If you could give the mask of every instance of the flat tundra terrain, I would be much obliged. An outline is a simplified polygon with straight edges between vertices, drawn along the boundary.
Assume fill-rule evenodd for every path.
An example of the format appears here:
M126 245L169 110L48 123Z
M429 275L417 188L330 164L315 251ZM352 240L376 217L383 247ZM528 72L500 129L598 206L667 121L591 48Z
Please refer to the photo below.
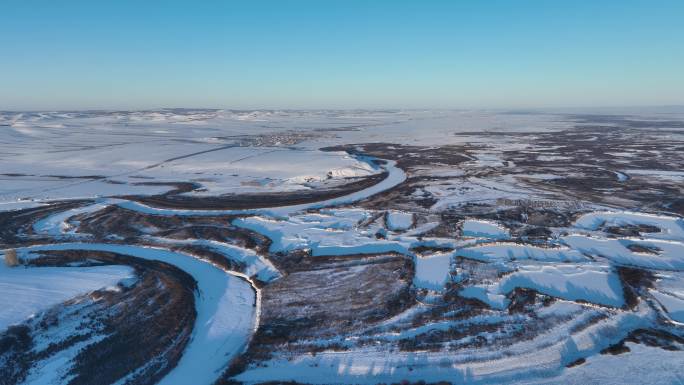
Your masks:
M170 109L145 111L0 112L0 385L21 384L462 384L684 384L684 109L598 111L246 111Z

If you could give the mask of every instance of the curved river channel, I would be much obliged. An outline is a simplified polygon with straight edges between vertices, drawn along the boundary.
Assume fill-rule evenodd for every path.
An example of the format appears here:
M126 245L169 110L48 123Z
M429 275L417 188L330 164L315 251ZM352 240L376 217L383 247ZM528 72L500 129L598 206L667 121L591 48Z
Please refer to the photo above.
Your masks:
M112 252L144 259L161 261L175 266L189 274L197 281L198 289L195 295L197 317L190 341L176 367L159 383L167 385L192 383L197 384L210 384L214 382L232 359L245 350L259 324L260 306L260 292L247 275L237 272L225 270L207 261L189 255L155 247L98 243L71 242L55 244L32 246L16 249L20 252L59 250L87 250ZM182 216L252 214L282 218L301 211L350 204L397 186L406 179L406 174L392 161L387 161L378 167L371 157L361 159L386 172L388 176L378 183L365 189L340 197L305 204L245 210L182 210L155 208L131 201L118 199L101 199L91 205L55 214L36 222L34 229L39 233L59 238L69 234L68 219L78 214L96 212L112 205L152 215Z

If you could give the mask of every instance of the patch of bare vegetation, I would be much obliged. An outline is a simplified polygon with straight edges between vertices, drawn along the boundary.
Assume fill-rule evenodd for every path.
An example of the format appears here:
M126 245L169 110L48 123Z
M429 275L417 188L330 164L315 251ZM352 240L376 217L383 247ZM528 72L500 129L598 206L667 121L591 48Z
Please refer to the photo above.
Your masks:
M20 263L17 253L15 249L9 249L5 251L4 256L4 261L6 266L11 267L15 267L19 265Z

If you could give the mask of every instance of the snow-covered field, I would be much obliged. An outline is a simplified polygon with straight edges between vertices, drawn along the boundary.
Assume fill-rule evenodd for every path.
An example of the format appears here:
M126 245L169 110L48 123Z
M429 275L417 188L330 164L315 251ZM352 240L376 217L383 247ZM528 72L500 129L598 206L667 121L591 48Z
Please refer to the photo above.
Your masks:
M397 383L404 381L471 383L677 383L684 350L684 188L681 183L684 114L588 115L561 112L517 113L502 111L279 111L163 110L136 112L0 112L0 250L18 250L20 266L0 266L0 334L0 341L15 341L10 328L96 290L120 291L137 284L134 268L120 265L36 267L28 263L42 252L87 253L106 252L137 260L163 262L189 275L196 283L193 333L176 364L160 363L162 384L210 384L220 380L250 383L289 381L308 383ZM80 374L75 354L106 334L93 334L91 339L33 363L29 357L37 339L0 352L0 373L15 383L67 382ZM134 383L142 366L116 374L119 384ZM658 136L658 129L668 130L667 141ZM26 368L9 364L27 359Z
M153 183L193 182L202 184L203 189L190 194L200 196L234 193L284 191L310 189L331 179L371 175L375 170L344 153L322 152L308 146L292 146L321 134L310 131L295 135L276 135L281 129L280 122L288 119L286 114L270 124L254 117L220 111L182 114L162 113L0 113L0 131L2 135L0 166L1 173L0 202L23 200L50 200L132 194L156 194L173 188ZM332 125L331 130L348 123L348 119L340 118L340 123ZM286 122L290 129L298 129L298 121ZM305 125L308 117L300 117Z
M70 299L99 289L116 290L120 281L134 278L131 269L125 266L73 267L11 268L5 266L3 256L0 267L0 306L0 329L4 330L9 326L23 321L40 311Z

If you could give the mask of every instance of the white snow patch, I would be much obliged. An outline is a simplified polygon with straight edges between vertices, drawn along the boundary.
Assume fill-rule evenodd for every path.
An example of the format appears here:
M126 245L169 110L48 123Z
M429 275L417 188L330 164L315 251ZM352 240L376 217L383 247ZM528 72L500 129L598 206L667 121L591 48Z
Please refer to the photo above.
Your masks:
M463 289L458 293L465 297L478 299L497 309L505 309L511 301L505 296L517 288L531 289L541 293L571 301L581 300L596 304L614 307L620 307L625 304L622 292L622 286L617 275L608 269L599 266L559 264L554 266L538 265L527 265L512 273L505 276L497 283L474 285Z
M511 243L498 243L477 246L460 248L454 252L454 255L487 262L521 260L532 260L552 262L582 262L588 259L579 252L568 248L545 248L534 246Z
M604 257L620 264L638 266L652 269L673 270L684 270L684 244L672 241L654 240L646 240L629 238L617 239L609 239L599 238L578 234L572 234L561 238L562 242L577 251L591 255L595 257ZM631 244L659 248L660 250L657 255L632 251L625 246Z
M467 219L463 222L462 229L464 236L473 237L478 237L494 239L505 239L510 237L509 231L502 226L494 222L482 220Z
M684 324L684 296L681 298L674 295L662 293L654 290L650 290L651 294L658 300L673 320Z
M396 231L403 231L408 229L413 226L414 219L413 214L399 211L393 211L388 211L386 216L387 226L389 230Z
M533 289L545 294L568 300L582 300L592 303L616 307L621 307L624 303L621 284L618 276L608 269L597 266L560 264L552 266L524 266L518 271L504 277L499 284L501 292L508 293L517 287Z
M4 265L4 253L0 265L0 308L0 331L13 324L23 321L32 315L80 295L106 287L114 286L120 281L134 276L133 269L125 266L69 267L36 267L26 268L21 266L10 268Z
M450 274L451 254L449 253L440 253L427 256L419 256L415 257L415 269L414 285L417 287L437 291L443 290L445 285L449 279Z
M682 181L684 178L684 171L677 171L655 170L633 169L628 169L623 171L629 175L635 175L653 177L661 179L665 179L675 181Z
M602 226L647 225L654 226L660 228L661 232L648 234L650 238L674 240L684 240L684 221L680 218L660 215L632 212L592 212L579 217L575 223L576 227L589 230L596 230Z
M0 212L13 211L31 208L44 206L45 204L40 202L34 201L19 201L13 202L0 202Z
M588 358L584 364L563 370L558 376L550 378L520 380L519 384L532 385L540 385L552 383L574 385L598 384L607 385L621 385L643 383L647 383L651 385L668 385L682 383L681 370L684 365L684 354L678 351L670 351L655 347L651 347L640 344L627 343L626 347L630 349L629 353L617 355L605 354L597 354Z

